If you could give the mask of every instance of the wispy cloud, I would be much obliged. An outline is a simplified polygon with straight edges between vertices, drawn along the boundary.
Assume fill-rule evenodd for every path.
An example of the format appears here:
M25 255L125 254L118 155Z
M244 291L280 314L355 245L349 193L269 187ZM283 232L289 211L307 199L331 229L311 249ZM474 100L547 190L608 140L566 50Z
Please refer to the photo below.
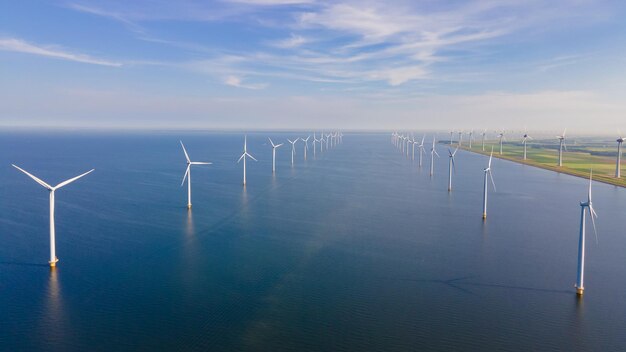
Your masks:
M223 83L227 85L239 88L251 89L254 90L263 89L268 86L265 84L256 84L244 83L240 77L235 76L231 75L224 78Z
M88 55L70 52L55 46L43 46L32 44L17 38L0 38L0 50L24 53L54 58L71 61L97 65L117 67L122 66L122 63L95 58Z

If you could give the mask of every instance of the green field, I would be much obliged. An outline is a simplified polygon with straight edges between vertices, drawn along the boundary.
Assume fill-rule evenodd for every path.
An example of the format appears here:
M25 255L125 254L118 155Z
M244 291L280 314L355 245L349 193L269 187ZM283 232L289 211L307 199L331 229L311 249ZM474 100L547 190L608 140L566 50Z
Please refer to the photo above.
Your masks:
M504 142L503 147L503 154L499 155L499 142L495 140L485 141L485 152L482 151L481 141L474 141L471 151L485 154L489 154L493 145L494 151L494 157L505 159L567 174L588 178L590 169L593 169L593 176L594 180L619 186L626 187L626 166L622 161L622 179L615 178L615 168L617 148L615 142L604 140L581 140L573 145L568 145L568 151L563 151L563 166L558 168L558 143L540 140L527 142L527 160L523 160L523 145L519 142ZM470 150L467 142L463 142L462 149Z

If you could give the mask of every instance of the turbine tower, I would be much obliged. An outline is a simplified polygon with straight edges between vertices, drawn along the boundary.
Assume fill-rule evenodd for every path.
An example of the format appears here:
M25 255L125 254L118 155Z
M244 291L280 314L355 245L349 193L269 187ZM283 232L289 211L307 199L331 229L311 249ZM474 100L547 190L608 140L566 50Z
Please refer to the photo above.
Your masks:
M26 171L15 165L11 165L31 178L36 182L45 188L49 190L49 218L50 226L49 230L50 234L50 258L49 263L50 267L54 268L59 259L56 257L55 242L55 191L60 188L75 181L76 180L94 171L94 169L75 177L60 183L53 187L31 174Z
M290 144L292 145L291 158L291 164L293 167L294 163L295 147L295 144L298 140L298 138L297 138L293 140L287 139Z
M449 176L448 191L450 192L452 189L452 174L453 168L455 171L455 163L454 159L455 155L457 152L459 147L457 147L453 153L448 147L449 157Z
M247 152L247 134L244 138L244 147L243 152L238 161L236 162L239 163L243 158L243 184L245 187L246 183L246 161L247 157L251 158L252 160L257 161L254 157Z
M487 168L484 169L484 179L483 202L483 211L482 218L486 220L487 214L487 208L488 188L488 178L490 178L494 191L496 191L496 188L495 183L492 176L491 167L492 160L493 154L493 146L492 149Z
M304 152L304 160L308 159L307 158L308 142L309 138L310 140L310 134L306 139L302 138L300 138L304 143L304 148L303 146Z
M472 129L468 134L469 141L469 145L470 151L472 147L472 143L474 131Z
M532 139L533 138L529 136L528 133L525 132L524 136L523 134L523 139L522 141L524 150L523 155L523 160L526 160L527 158L527 141L528 139Z
M580 202L581 210L581 215L579 239L578 258L577 281L575 286L577 290L577 295L582 296L584 289L584 273L585 251L585 240L586 210L588 210L589 214L597 240L597 233L595 225L595 218L597 218L597 214L593 208L592 201L591 185L592 181L592 170L590 176L588 194L588 198L586 202Z
M281 146L283 145L283 143L277 144L277 145L273 143L273 141L268 137L272 147L272 172L275 173L275 163L276 149Z
M453 141L453 137L454 131L450 131L450 139L449 144L452 145Z
M433 176L434 172L434 157L436 154L438 158L439 156L435 148L435 137L433 137L433 140L431 150L431 157L430 172L430 176Z
M464 132L460 131L458 133L459 135L458 144L459 148L462 144L462 139L463 133Z
M617 140L618 145L617 150L617 155L616 168L615 177L617 178L621 178L621 156L622 152L621 151L622 145L624 141L624 137L619 137Z
M556 137L559 141L559 149L558 162L558 166L561 167L562 165L562 158L563 150L564 148L567 152L567 148L564 142L566 130L564 130L563 134L559 136L556 136Z
M181 145L186 158L187 166L183 179L181 183L181 188L184 183L186 179L187 180L188 188L188 201L187 208L190 209L192 205L191 200L191 174L190 176L191 165L209 165L213 163L209 162L193 162L191 161L182 141L179 141Z

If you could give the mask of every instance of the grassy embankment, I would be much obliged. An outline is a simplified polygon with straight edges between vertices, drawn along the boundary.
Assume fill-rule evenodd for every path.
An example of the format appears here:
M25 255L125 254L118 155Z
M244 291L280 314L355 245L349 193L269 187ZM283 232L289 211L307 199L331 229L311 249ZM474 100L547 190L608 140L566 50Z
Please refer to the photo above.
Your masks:
M568 146L569 151L563 153L563 167L557 167L558 155L558 146L550 143L534 142L529 142L527 148L527 160L523 160L523 146L519 143L503 143L503 155L499 155L499 145L497 141L491 141L487 142L483 153L480 140L473 143L471 151L487 155L491 152L491 146L494 146L494 157L512 161L562 173L585 178L589 178L589 170L593 168L593 180L618 186L626 187L626 167L622 168L622 178L615 178L615 168L616 148L608 143L602 144L595 143L588 146ZM467 144L460 147L465 150L471 150Z

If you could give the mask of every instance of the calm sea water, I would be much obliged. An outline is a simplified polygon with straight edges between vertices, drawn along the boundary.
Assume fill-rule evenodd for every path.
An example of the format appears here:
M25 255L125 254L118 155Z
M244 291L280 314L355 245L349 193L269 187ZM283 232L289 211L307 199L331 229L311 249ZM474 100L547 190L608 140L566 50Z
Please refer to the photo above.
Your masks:
M0 350L93 351L149 350L250 351L562 350L625 350L626 342L626 190L594 182L594 204L598 215L599 243L588 230L585 295L580 301L574 291L580 204L586 195L586 180L495 159L494 176L499 191L490 193L489 216L485 224L481 218L483 156L459 151L453 193L447 193L447 158L441 145L433 179L428 176L428 158L422 169L397 153L386 134L346 134L343 145L303 162L301 143L298 147L295 166L291 168L288 144L278 150L276 176L271 175L271 152L266 136L280 142L303 134L249 133L249 152L260 161L248 163L248 187L241 187L242 166L235 163L242 150L243 134L209 133L78 134L80 133L3 133L0 138ZM11 166L13 162L53 185L95 167L97 171L57 192L57 254L60 260L57 270L48 269L48 192ZM193 210L186 210L186 187L179 187L186 165L178 140L183 139L193 160L215 163L193 168Z

